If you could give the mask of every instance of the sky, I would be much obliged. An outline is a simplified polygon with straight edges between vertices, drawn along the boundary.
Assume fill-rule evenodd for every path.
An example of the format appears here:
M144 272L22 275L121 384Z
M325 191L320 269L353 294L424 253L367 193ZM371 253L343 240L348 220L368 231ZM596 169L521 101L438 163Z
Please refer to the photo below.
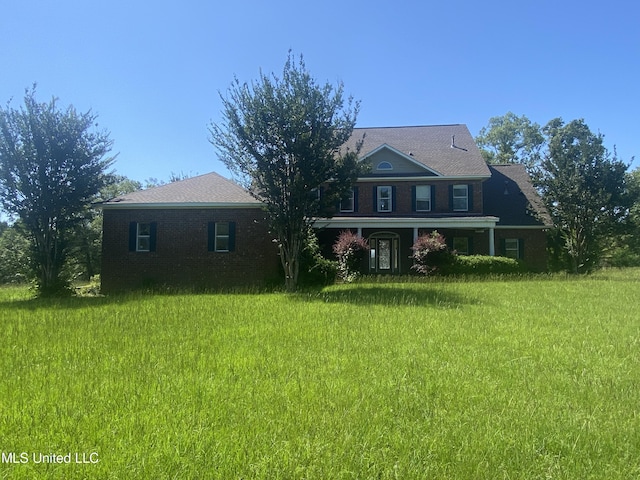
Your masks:
M289 51L303 56L307 69L319 83L343 84L345 92L361 102L357 127L466 124L474 137L493 117L512 112L544 126L551 118L584 119L591 130L605 135L605 146L627 163L637 157L631 168L640 166L640 3L626 0L447 1L414 0L375 2L371 0L325 0L321 2L237 0L138 1L134 0L4 0L0 6L0 105L21 106L25 90L37 82L37 99L43 103L55 96L62 108L72 104L78 111L98 114L99 128L111 132L116 173L141 181L151 178L167 181L172 174L193 176L214 171L230 176L207 137L210 123L221 123L222 96L227 92L234 78L246 83L258 79L261 72L280 76Z

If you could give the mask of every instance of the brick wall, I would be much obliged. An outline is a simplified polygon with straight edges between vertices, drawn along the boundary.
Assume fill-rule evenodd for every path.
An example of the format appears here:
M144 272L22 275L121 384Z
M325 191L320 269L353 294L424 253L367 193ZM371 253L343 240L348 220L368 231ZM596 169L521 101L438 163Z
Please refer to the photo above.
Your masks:
M340 216L354 216L371 215L375 216L420 215L446 214L452 216L464 216L483 213L483 197L481 181L457 182L442 181L434 182L423 181L419 182L397 182L381 180L376 182L360 182L356 184L358 188L358 212L350 213L339 213ZM455 184L463 184L472 185L473 194L471 211L466 212L453 212L450 207L449 187ZM435 189L435 208L430 212L414 212L412 202L412 186L419 185L432 185ZM390 186L395 187L395 195L396 201L393 213L377 213L377 207L374 203L373 190L375 186Z
M211 288L240 285L261 284L278 276L279 261L276 247L267 229L264 212L259 208L239 209L105 209L103 222L102 289L106 292L149 286L169 286L203 288ZM208 252L208 222L235 222L235 247L233 252ZM131 222L148 223L157 222L156 250L152 252L129 252L129 226Z

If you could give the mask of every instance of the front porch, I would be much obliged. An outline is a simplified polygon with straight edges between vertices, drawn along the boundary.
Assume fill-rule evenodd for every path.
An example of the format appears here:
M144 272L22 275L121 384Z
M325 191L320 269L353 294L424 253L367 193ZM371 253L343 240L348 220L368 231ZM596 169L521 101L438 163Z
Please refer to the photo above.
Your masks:
M461 254L472 254L495 255L495 229L498 217L477 217L413 218L341 217L318 220L314 226L318 231L318 236L325 255L332 254L331 247L342 230L350 230L367 239L371 248L369 257L363 269L366 273L377 274L404 274L412 272L411 248L418 237L436 230L444 236L450 248L455 249Z

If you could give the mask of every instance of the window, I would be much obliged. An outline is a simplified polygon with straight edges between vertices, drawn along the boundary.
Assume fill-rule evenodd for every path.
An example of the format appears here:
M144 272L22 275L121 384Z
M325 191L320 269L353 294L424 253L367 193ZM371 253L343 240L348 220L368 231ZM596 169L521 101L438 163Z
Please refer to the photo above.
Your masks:
M381 161L377 166L377 170L393 170L393 167L391 163L386 161Z
M215 225L215 245L214 250L217 252L229 252L229 222L217 222Z
M452 206L454 211L469 211L469 192L468 185L453 185Z
M340 212L354 212L355 210L355 189L351 189L348 197L344 199L340 202Z
M431 185L417 185L415 188L415 211L431 211Z
M219 252L232 252L235 248L235 222L209 222L208 227L208 251Z
M320 201L321 197L321 189L319 188L315 188L311 190L310 189L309 196L310 200L313 201Z
M504 240L504 255L511 258L518 259L522 258L521 251L521 240L517 239L509 238Z
M155 252L156 246L156 242L157 222L130 222L129 227L129 251L134 252Z
M470 254L469 241L469 237L453 237L453 248L458 254L462 255L466 255Z
M377 212L392 212L392 192L393 190L391 186L377 186Z
M141 252L150 252L150 237L151 239L150 230L150 223L137 223L137 232L136 251Z

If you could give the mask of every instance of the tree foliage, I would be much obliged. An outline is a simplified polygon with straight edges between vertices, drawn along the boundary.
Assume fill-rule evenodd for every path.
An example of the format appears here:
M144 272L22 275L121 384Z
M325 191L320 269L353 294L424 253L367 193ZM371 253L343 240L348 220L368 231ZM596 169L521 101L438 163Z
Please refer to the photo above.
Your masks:
M40 103L35 99L35 86L25 92L24 105L18 109L11 107L10 102L4 109L0 109L0 200L5 211L14 218L18 217L31 245L30 258L40 293L47 294L64 289L66 281L62 276L63 269L68 252L68 241L72 232L86 217L91 202L109 178L105 173L114 160L105 156L111 149L112 143L107 132L94 131L96 116L90 111L80 114L71 106L64 110L59 109L56 98L47 103Z
M558 118L549 122L544 128L548 141L548 151L537 168L534 177L553 220L561 235L571 263L570 269L576 273L588 271L598 265L605 248L605 241L620 231L629 212L629 196L626 189L626 164L617 158L615 151L612 157L603 144L603 135L592 133L583 120L574 120L566 124Z
M519 116L509 112L504 115L490 118L488 126L482 128L476 138L476 142L480 148L481 152L487 163L496 164L521 163L530 168L537 164L541 157L541 153L545 140L539 125L530 121L525 115Z
M307 229L318 216L331 216L337 202L346 195L359 173L358 151L340 151L342 147L352 134L360 104L349 97L345 104L342 82L335 87L329 84L320 85L310 75L301 56L297 63L290 51L281 78L261 73L259 79L251 84L240 83L236 77L225 97L221 95L223 104L223 123L210 125L210 141L218 150L225 165L252 194L263 202L267 211L271 229L277 240L287 288L291 290L296 288L299 269L299 258Z

